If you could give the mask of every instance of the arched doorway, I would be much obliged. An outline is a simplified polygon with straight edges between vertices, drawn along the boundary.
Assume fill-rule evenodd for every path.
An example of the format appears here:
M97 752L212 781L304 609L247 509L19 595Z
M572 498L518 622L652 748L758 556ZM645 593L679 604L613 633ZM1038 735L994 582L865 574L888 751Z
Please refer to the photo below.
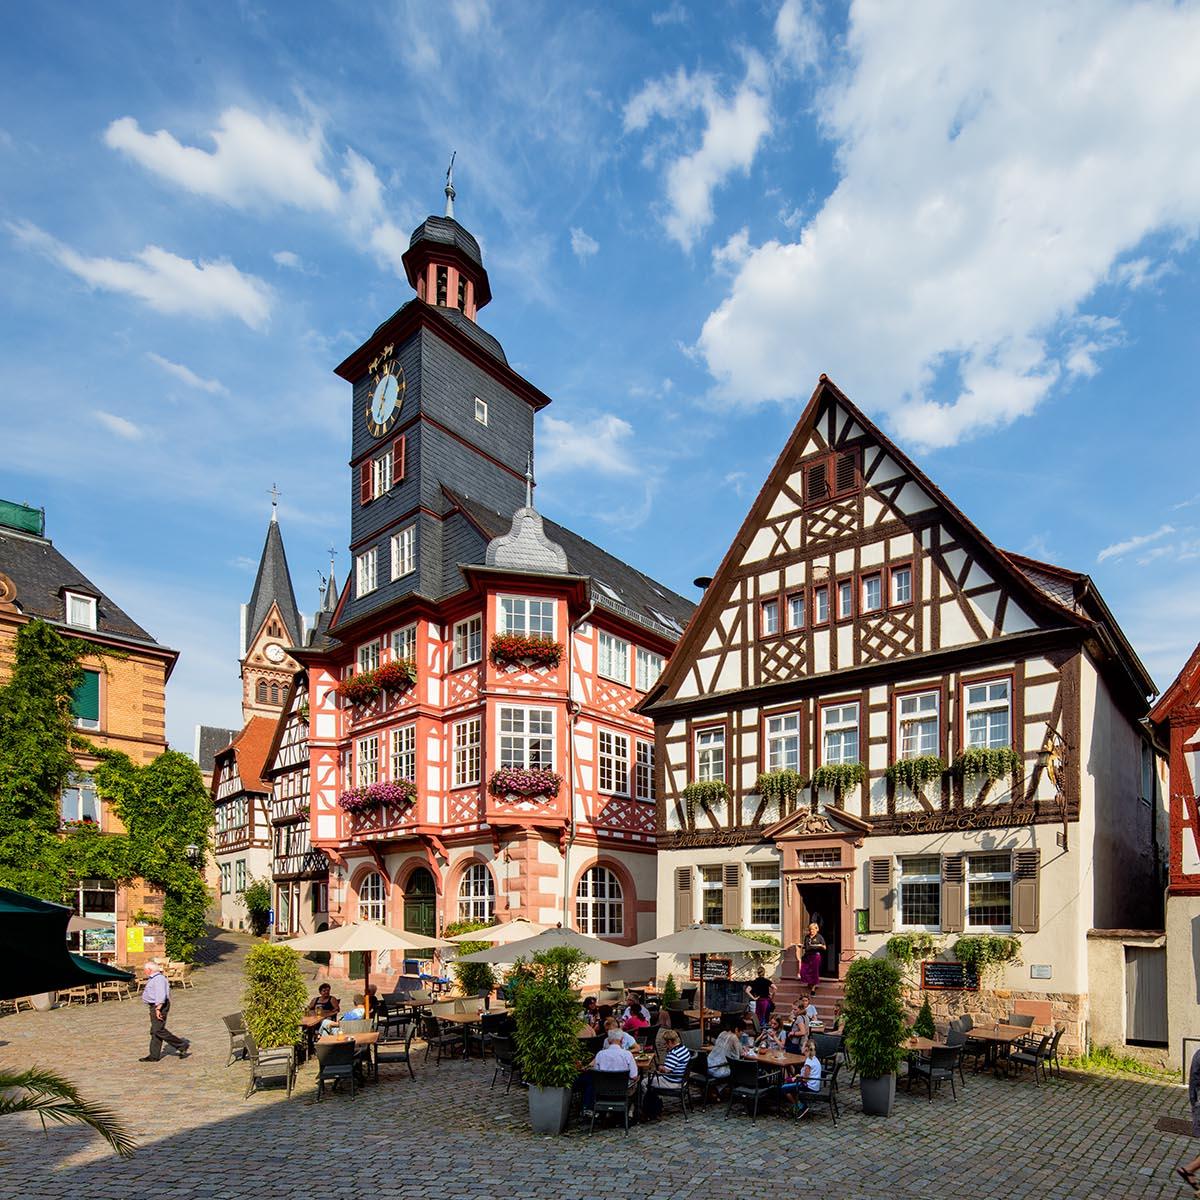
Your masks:
M436 887L432 874L426 867L416 867L409 876L404 889L403 912L403 929L410 933L431 936L436 935ZM412 952L411 957L425 959L432 957L432 949Z

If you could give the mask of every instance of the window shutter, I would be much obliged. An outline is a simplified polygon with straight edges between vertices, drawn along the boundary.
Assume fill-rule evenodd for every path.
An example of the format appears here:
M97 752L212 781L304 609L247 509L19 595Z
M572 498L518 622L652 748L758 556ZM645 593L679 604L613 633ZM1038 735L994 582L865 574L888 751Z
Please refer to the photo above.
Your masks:
M963 854L949 854L942 857L941 912L941 927L943 932L960 932L964 929L965 906L965 860Z
M735 928L741 927L742 921L742 908L741 867L739 863L726 863L723 868L723 904L722 919L724 925Z
M827 473L827 462L823 460L808 466L806 470L806 499L811 502L825 498L829 495Z
M100 675L98 671L84 670L80 684L73 692L71 706L72 713L77 719L99 722L99 689Z
M873 857L868 860L868 922L869 932L890 932L893 924L892 899L893 885L893 862L892 857Z
M402 435L393 442L393 483L397 484L405 478L405 458L406 438Z
M853 451L840 453L836 458L835 479L835 489L838 494L855 490L856 484L856 457Z
M372 464L370 460L360 465L360 505L368 504L372 498Z
M1039 928L1039 899L1040 849L1017 851L1013 852L1012 871L1013 876L1012 893L1012 927L1014 932L1027 933L1037 932Z
M693 902L692 881L693 871L691 867L678 867L675 872L675 929L680 930L691 924L693 920Z

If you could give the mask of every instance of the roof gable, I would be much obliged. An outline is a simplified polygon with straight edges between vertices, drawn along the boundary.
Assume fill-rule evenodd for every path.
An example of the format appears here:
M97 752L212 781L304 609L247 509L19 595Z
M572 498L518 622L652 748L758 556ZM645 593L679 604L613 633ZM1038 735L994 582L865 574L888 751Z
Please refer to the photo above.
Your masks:
M1200 644L1198 644L1177 676L1158 700L1149 715L1150 721L1157 724L1167 721L1177 708L1200 706Z

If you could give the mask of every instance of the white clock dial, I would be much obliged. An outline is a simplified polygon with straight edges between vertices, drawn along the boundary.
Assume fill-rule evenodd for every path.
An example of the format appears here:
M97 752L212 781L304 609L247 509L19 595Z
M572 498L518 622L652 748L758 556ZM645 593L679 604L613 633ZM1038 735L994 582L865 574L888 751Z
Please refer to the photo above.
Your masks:
M384 425L396 410L400 392L398 381L393 374L387 373L377 383L372 396L371 407L371 416L377 425Z
M266 646L264 653L269 660L274 663L279 663L283 661L285 657L285 653L283 649L280 645L272 643Z

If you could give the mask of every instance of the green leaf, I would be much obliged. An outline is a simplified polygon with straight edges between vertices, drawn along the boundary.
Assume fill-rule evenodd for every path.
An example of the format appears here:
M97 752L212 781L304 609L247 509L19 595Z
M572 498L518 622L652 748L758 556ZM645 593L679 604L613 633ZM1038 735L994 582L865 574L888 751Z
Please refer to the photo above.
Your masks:
M244 1019L257 1044L264 1048L296 1045L300 1037L300 1020L307 1001L307 992L300 969L300 955L281 943L262 943L253 947L247 955L244 970L246 986L243 998Z

